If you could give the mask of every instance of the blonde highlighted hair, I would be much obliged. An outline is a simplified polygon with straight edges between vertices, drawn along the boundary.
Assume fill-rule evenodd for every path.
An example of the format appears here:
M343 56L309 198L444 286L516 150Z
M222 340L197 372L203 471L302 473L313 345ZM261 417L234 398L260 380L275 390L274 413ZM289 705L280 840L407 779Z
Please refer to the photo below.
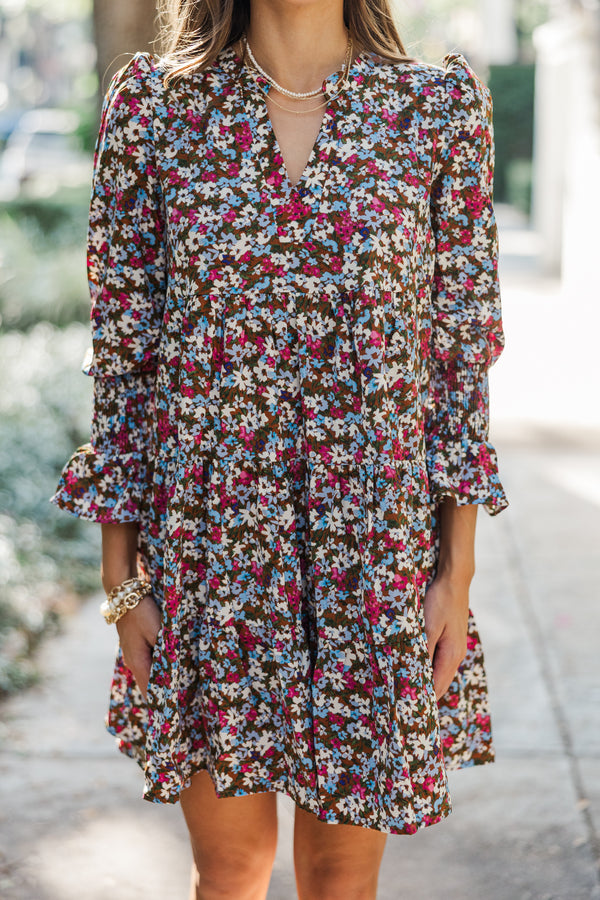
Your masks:
M165 82L195 70L202 71L210 66L222 49L237 42L246 31L250 21L250 0L159 0L161 58L166 75ZM408 56L395 25L389 0L344 0L343 9L344 22L359 53L371 52L391 62L415 62L414 58Z

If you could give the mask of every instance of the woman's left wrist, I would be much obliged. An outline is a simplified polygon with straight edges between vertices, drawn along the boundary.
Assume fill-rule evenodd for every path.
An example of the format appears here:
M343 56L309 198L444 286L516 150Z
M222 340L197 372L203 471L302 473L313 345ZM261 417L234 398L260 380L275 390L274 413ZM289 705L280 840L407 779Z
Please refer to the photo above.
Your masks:
M148 580L137 577L133 577L116 586L108 593L106 598L99 608L108 624L114 624L130 610L136 607L146 595L151 593L151 585Z
M465 586L469 586L475 574L475 565L474 561L457 560L445 560L440 557L437 569L437 577L457 585Z

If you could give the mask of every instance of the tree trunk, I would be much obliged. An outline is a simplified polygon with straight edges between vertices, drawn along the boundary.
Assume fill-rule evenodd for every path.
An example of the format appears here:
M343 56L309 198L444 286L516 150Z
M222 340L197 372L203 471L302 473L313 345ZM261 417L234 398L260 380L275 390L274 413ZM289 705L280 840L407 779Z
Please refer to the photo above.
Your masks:
M97 51L97 69L99 81L99 93L101 99L113 74L127 63L133 53L139 50L153 50L152 43L156 38L156 7L155 0L94 0L93 9L93 17L95 40Z

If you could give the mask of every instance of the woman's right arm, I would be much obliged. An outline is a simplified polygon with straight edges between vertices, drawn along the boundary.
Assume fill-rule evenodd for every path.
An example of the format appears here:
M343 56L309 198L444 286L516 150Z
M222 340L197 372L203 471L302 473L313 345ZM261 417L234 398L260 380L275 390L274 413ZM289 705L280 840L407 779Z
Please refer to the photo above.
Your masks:
M160 626L160 611L149 592L136 607L127 611L116 624L125 665L130 669L145 699L151 663L152 652ZM102 524L102 556L101 573L103 587L107 593L127 579L137 577L137 547L138 525L134 522L117 524Z
M137 531L151 502L151 461L156 424L155 383L167 283L167 262L164 205L155 152L153 101L156 77L149 54L137 54L113 78L104 99L100 128L95 150L87 246L87 266L91 305L92 345L81 368L94 379L90 442L78 448L64 467L52 503L73 514L102 524L102 582L107 591L137 574ZM152 649L158 631L160 611L149 594L117 623L124 660L145 696Z
M107 525L142 522L144 510L151 506L152 479L151 470L157 422L155 387L168 280L165 209L155 150L153 98L158 76L148 54L139 53L113 77L104 101L94 160L87 244L87 269L91 306L92 345L81 366L86 375L93 377L92 417L89 442L77 448L63 469L52 502L72 514Z

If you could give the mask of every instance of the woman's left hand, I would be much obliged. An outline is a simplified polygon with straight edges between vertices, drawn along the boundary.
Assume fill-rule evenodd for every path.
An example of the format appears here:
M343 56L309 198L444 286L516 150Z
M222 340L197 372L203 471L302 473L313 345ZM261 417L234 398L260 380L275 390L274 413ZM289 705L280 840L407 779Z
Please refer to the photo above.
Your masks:
M467 635L469 611L469 591L470 577L464 575L438 574L428 588L424 601L425 628L430 658L433 664L434 685L437 701L447 691L467 651Z

